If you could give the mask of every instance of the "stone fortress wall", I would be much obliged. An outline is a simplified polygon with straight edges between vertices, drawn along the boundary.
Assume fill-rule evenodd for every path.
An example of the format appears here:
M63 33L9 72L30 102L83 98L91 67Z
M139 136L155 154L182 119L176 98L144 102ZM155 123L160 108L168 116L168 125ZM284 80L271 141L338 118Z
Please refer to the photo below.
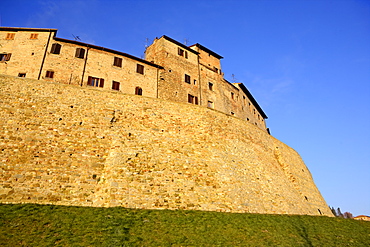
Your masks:
M222 112L206 107L107 90L94 87L84 87L2 75L0 81L0 203L31 203L88 206L120 206L132 208L161 209L186 209L219 211L282 214L333 215L313 181L312 176L300 157L294 150L276 139L254 124Z

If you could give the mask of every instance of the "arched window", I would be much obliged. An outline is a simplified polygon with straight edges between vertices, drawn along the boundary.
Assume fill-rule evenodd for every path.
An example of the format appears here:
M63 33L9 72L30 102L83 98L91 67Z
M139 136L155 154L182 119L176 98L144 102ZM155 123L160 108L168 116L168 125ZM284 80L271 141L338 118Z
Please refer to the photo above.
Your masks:
M142 95L142 88L140 87L136 87L135 90L135 94L138 95Z

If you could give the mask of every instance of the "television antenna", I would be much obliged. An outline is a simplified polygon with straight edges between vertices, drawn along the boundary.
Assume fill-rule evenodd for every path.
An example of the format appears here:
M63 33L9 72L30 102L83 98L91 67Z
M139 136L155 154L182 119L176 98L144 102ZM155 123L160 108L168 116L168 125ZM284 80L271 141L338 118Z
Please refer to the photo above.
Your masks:
M74 37L75 41L78 41L76 40L81 41L80 37L79 36L75 36L73 33L72 36Z

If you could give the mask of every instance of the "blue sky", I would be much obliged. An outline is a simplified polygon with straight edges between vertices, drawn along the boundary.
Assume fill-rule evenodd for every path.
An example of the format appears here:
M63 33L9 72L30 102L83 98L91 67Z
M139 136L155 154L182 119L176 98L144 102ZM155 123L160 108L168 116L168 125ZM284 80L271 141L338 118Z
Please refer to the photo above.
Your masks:
M91 43L142 57L146 44L150 44L155 37L166 35L189 45L199 43L223 56L222 67L226 79L242 82L248 87L269 118L267 124L273 136L295 149L302 157L312 174L315 182L328 204L357 215L361 214L370 215L370 0L310 0L280 0L220 1L214 0L160 1L138 0L134 1L92 0L0 0L1 26L47 28L56 28L58 37L70 39L78 35L83 42Z

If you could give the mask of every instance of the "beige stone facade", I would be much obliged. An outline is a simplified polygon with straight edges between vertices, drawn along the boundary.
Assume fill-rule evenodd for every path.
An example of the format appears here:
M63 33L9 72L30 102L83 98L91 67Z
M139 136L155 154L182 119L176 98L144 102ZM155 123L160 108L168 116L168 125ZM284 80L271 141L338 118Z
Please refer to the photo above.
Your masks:
M87 87L8 76L0 76L0 203L30 203L89 206L120 206L132 208L161 209L182 209L281 214L333 215L313 182L311 174L298 154L292 149L251 123L209 108L154 98L134 95L92 87Z
M224 79L220 62L221 56L199 44L188 47L166 36L154 40L153 44L146 49L146 56L144 60L125 53L85 43L56 37L57 29L21 28L14 28L0 27L0 73L2 74L74 85L100 87L110 90L114 90L129 94L137 94L150 97L179 102L186 102L211 108L253 123L261 129L266 130L265 120L267 116L244 85L240 83L231 83Z

